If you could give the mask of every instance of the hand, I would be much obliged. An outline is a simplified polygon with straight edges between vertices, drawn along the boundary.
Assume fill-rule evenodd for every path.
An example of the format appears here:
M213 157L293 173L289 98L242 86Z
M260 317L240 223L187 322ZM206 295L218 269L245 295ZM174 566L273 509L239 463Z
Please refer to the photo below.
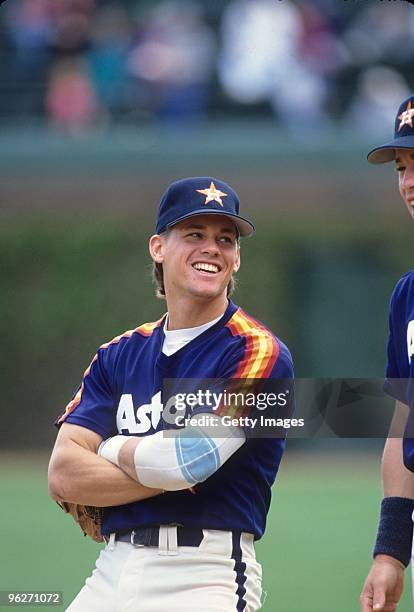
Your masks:
M404 583L404 565L396 559L387 555L377 555L374 560L370 571L364 585L360 598L361 612L395 612L397 609L397 605L402 594Z

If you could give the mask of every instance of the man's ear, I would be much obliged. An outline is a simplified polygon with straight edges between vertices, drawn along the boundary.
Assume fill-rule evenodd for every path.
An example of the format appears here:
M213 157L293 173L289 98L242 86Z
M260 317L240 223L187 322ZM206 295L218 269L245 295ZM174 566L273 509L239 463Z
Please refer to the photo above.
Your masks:
M161 235L155 234L150 237L149 242L149 251L152 258L155 263L163 264L164 255L163 251L164 241Z
M235 263L233 269L234 273L238 272L238 271L240 267L240 248L238 245L237 249L237 253Z

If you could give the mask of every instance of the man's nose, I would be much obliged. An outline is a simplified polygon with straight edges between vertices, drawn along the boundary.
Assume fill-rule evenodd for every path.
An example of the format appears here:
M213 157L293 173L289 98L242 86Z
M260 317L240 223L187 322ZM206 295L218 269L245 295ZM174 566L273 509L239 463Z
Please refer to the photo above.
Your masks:
M217 253L218 251L218 246L216 241L215 238L211 237L212 238L206 238L203 242L202 249L200 250L204 253Z

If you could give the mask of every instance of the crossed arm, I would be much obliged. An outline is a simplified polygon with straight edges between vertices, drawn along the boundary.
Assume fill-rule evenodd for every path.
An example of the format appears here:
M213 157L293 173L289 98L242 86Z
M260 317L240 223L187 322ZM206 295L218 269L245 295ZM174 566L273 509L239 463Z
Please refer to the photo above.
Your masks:
M177 490L188 489L212 475L225 461L245 443L244 431L238 427L221 429L221 436L212 437L202 428L190 428L177 431L174 437L169 437L160 432L142 438L118 435L102 443L102 437L91 430L64 422L58 435L49 466L49 493L53 499L103 507L123 504L155 496L167 490Z
M188 489L196 484L204 481L220 468L244 443L246 439L243 429L238 426L224 426L219 420L212 432L210 427L197 424L178 430L161 431L143 438L130 437L118 435L103 442L98 450L99 454L119 467L132 478L146 486L172 491ZM197 417L192 418L197 422Z
M158 489L145 487L130 477L118 467L97 455L97 450L102 440L101 436L89 429L64 422L59 431L50 461L48 473L49 493L52 498L59 501L65 501L101 507L120 505L144 499L158 495L164 491Z

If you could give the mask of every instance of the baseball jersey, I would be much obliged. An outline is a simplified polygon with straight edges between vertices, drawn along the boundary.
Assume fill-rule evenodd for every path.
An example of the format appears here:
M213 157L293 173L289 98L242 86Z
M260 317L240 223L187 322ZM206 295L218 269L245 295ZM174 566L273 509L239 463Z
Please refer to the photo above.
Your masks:
M94 431L105 439L116 434L145 436L170 427L163 419L163 380L168 379L253 379L293 381L293 363L288 347L264 326L230 301L224 315L213 325L169 357L162 352L164 339L163 318L153 323L147 323L125 333L102 345L85 372L82 382L63 414L55 423L59 426L65 422L82 426ZM102 533L125 532L137 527L166 524L179 524L207 529L235 530L253 533L256 540L263 535L271 497L271 487L276 477L285 444L284 437L272 438L250 436L239 450L207 480L196 485L192 490L172 491L149 499L104 509Z
M410 410L406 428L406 434L403 440L403 451L404 463L408 469L414 471L414 438L407 435L413 436L414 428L414 389L413 385L414 369L414 269L403 276L398 282L391 297L389 319L388 359L384 389L396 399L409 406Z

